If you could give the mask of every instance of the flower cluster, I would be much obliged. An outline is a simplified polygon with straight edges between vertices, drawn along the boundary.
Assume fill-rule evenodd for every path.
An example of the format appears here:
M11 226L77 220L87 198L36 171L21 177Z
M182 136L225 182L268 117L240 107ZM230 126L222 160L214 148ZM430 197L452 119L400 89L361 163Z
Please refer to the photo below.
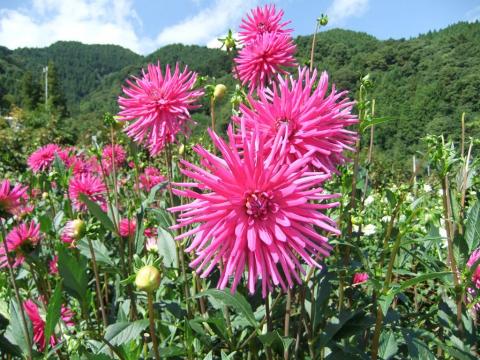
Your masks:
M274 5L266 5L252 10L242 21L241 26L240 39L243 46L235 60L235 74L244 85L248 85L251 93L256 88L261 88L269 84L276 74L287 74L287 68L297 65L294 56L296 48L290 33L293 31L284 27L290 23L282 21L283 11L277 11Z

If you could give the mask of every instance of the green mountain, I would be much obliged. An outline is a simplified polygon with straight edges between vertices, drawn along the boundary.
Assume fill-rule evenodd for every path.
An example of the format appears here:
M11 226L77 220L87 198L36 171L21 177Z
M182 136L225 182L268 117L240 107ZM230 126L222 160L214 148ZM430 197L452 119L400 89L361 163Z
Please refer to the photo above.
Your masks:
M459 138L461 113L466 111L468 136L480 136L480 22L470 23L459 23L442 30L428 33L415 38L383 41L364 33L336 29L318 33L314 57L316 68L329 71L331 81L335 82L337 88L349 90L353 98L361 76L370 73L375 85L371 95L376 101L376 116L389 116L392 121L377 126L375 136L377 156L387 162L404 160L420 148L419 139L427 133L442 133L455 138ZM84 134L93 133L98 130L102 113L106 111L114 113L118 111L116 100L127 76L140 74L140 69L150 62L165 64L173 64L178 61L203 75L207 75L227 84L232 84L231 70L231 60L224 51L198 46L188 46L176 44L163 47L148 56L141 56L121 47L112 45L86 45L76 42L58 42L46 48L25 48L12 51L0 46L0 108L15 104L20 105L21 78L24 72L29 71L37 82L41 84L41 69L50 61L54 62L72 119L65 120L66 126ZM310 57L312 36L300 36L296 38L298 62L304 65ZM224 109L220 109L219 114L227 113L228 102L225 102Z

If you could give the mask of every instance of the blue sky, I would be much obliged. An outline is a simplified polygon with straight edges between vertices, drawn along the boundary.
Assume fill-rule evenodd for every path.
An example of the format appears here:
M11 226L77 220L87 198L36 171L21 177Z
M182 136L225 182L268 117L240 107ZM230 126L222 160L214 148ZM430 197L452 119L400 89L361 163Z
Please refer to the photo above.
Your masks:
M291 20L296 35L313 33L316 18L322 13L327 13L331 19L328 28L338 27L366 32L381 39L394 38L409 38L428 31L442 28L459 21L474 21L480 18L480 0L278 0L274 1L254 0L51 0L0 0L0 45L12 48L28 46L46 46L58 40L75 40L87 43L114 43L129 48L138 53L146 54L166 44L176 42L216 46L216 38L223 35L229 28L236 29L241 18L249 9L257 5L273 2L280 8L285 9L285 19Z

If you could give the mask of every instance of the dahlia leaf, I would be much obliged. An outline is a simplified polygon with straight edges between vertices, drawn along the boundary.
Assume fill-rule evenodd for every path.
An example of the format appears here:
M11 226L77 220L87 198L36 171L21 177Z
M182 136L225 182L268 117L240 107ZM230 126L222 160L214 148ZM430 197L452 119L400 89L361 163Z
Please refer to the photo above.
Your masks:
M394 335L393 331L386 331L381 333L380 341L379 354L381 358L386 360L391 358L397 353L398 349L398 345Z
M86 269L86 259L81 255L79 260L74 256L63 249L60 249L58 255L58 269L60 274L64 281L64 285L67 292L74 297L83 305L87 295L88 285L88 281L85 269Z
M114 268L115 264L112 259L112 257L110 253L106 247L101 241L97 240L91 240L94 251L96 261L101 264L109 266ZM83 238L77 242L77 247L82 255L91 260L91 254L87 238Z
M203 296L208 296L219 302L223 305L231 307L243 315L246 319L253 327L257 327L258 323L255 317L251 307L247 300L243 296L237 293L233 296L229 290L210 289L201 293L196 296L197 298Z
M465 239L468 246L469 252L470 253L480 246L480 200L477 200L470 210L467 217L465 233Z
M53 294L49 301L47 311L45 327L45 339L50 339L50 337L54 332L55 327L59 320L61 315L62 297L62 281L60 280L56 286Z
M25 355L27 353L28 343L33 344L33 330L31 321L27 317L28 336L31 341L27 341L26 335L22 324L22 320L17 302L12 299L10 302L10 324L7 329L6 335L7 339L19 347Z
M421 275L403 282L399 288L395 290L396 295L397 294L410 287L424 281L433 279L438 278L442 278L453 273L449 272L435 272L433 273L429 273Z
M176 245L175 241L170 233L166 230L159 226L158 231L158 235L157 244L159 252L163 259L163 262L166 267L178 267L178 262L176 249Z
M115 232L115 228L113 223L106 213L104 212L98 204L92 201L86 196L84 194L80 194L79 197L81 201L85 203L89 211L96 219L100 221L103 226L108 230L112 232Z
M122 345L133 340L139 339L140 335L145 329L149 323L149 319L145 319L132 322L122 322L109 325L106 329L105 335L105 339L115 346Z

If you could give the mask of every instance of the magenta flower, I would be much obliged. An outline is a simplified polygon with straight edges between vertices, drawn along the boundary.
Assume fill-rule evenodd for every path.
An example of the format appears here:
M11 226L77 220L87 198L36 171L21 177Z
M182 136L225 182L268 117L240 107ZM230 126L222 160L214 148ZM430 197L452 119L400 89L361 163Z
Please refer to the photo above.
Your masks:
M156 155L169 143L174 142L177 132L188 133L188 124L191 120L189 111L200 106L194 104L197 99L203 95L203 91L193 89L197 76L195 72L188 71L187 67L180 73L178 62L173 73L168 64L163 75L159 65L148 64L148 71L142 70L142 78L133 77L133 81L127 80L128 87L124 87L123 91L126 97L119 97L118 102L121 109L119 121L130 121L129 126L124 130L135 142L146 144L151 154Z
M134 219L121 219L119 223L119 233L121 237L127 238L135 236L136 228L136 220Z
M294 55L296 48L294 43L291 37L285 34L265 33L263 35L259 35L256 39L241 49L238 55L234 60L237 66L238 75L243 86L248 84L251 92L257 87L261 88L269 84L273 77L277 74L287 74L285 68L296 66L296 62Z
M14 215L23 208L28 197L27 192L28 188L23 186L20 184L16 184L12 186L8 179L0 182L0 217L4 216L7 214Z
M35 173L41 172L46 170L50 168L54 161L56 155L65 162L68 158L68 152L61 149L58 145L54 144L49 144L41 147L31 154L27 161L29 168Z
M106 211L106 198L105 200L106 186L100 179L95 176L91 174L84 174L82 175L76 176L70 179L69 186L69 197L72 202L73 207L77 210L82 211L86 211L88 206L80 200L80 194L84 194L86 196L92 201L98 203L103 210Z
M479 295L480 287L480 264L473 272L471 280L474 286L467 289L468 292L473 299L474 299ZM470 256L467 262L467 266L470 270L480 259L480 248L474 251ZM480 311L480 302L476 302L472 308L476 311ZM475 302L477 300L472 300Z
M345 128L359 121L352 113L353 102L346 97L346 92L336 92L333 84L332 91L328 95L328 73L323 72L316 88L313 87L317 77L316 69L311 75L306 67L299 70L298 81L290 77L278 77L278 86L258 92L259 100L250 97L249 101L253 109L242 104L240 108L242 114L241 119L235 116L233 120L239 123L242 118L249 133L254 134L257 128L266 138L267 147L273 143L279 131L285 129L288 134L287 149L287 161L291 162L304 157L307 153L314 151L311 164L316 168L325 171L335 171L336 166L345 162L344 150L353 150L351 146L356 141L356 133Z
M285 34L289 35L292 31L292 29L284 29L291 21L282 22L282 18L284 14L283 10L277 11L274 4L264 5L263 8L259 6L253 10L242 19L240 26L241 31L239 33L241 41L244 44L256 39L258 35L261 35L265 33L270 33Z
M49 261L49 272L51 275L55 275L58 274L58 257L59 256L55 255L52 260Z
M69 166L72 170L73 175L78 176L78 175L93 174L101 174L102 172L101 167L96 158L93 157L89 158L82 156L76 156L70 160Z
M29 223L23 223L13 228L6 236L6 244L8 252L14 255L12 266L17 267L25 261L25 256L31 253L41 240L40 226L33 221ZM0 246L0 268L8 266L8 261L4 246Z
M33 301L29 299L23 302L23 307L26 313L32 324L33 330L33 339L39 351L42 352L44 351L46 346L45 335L45 322L40 314L40 309L38 305ZM73 311L62 305L61 312L61 317L64 322L67 326L73 326L74 324L73 320L74 315ZM57 341L54 334L50 336L49 342L52 347L56 346Z
M194 180L194 183L182 183L173 185L188 187L184 190L174 189L177 195L194 199L191 203L169 209L174 212L180 212L178 223L172 229L199 225L176 238L194 237L186 251L195 253L196 257L190 264L202 277L208 276L216 265L223 261L218 287L224 289L232 276L231 292L234 292L245 271L248 272L248 290L254 294L257 279L261 279L263 297L277 284L285 290L296 282L301 283L300 273L305 273L299 258L312 266L320 267L316 259L328 256L331 249L326 237L318 233L317 228L335 234L339 234L335 222L320 211L339 205L322 201L338 196L325 194L319 186L330 176L308 171L309 155L288 165L284 161L287 154L285 150L288 143L280 131L270 147L266 147L261 138L253 136L248 139L242 125L243 152L239 153L234 145L235 140L232 130L228 130L230 145L210 131L213 142L224 158L219 158L198 145L194 149L201 158L204 169L182 160L185 169L180 169L184 175ZM203 191L188 189L189 186Z
M153 167L146 167L144 173L143 173L139 175L140 188L148 192L154 187L159 184L166 181L167 179L161 174L159 170Z
M124 149L121 145L114 145L116 146L109 145L105 146L102 153L102 164L107 174L113 171L113 164L117 170L122 166L126 159L126 153Z
M352 284L354 285L358 285L365 282L369 279L369 275L366 273L355 273L353 279Z

